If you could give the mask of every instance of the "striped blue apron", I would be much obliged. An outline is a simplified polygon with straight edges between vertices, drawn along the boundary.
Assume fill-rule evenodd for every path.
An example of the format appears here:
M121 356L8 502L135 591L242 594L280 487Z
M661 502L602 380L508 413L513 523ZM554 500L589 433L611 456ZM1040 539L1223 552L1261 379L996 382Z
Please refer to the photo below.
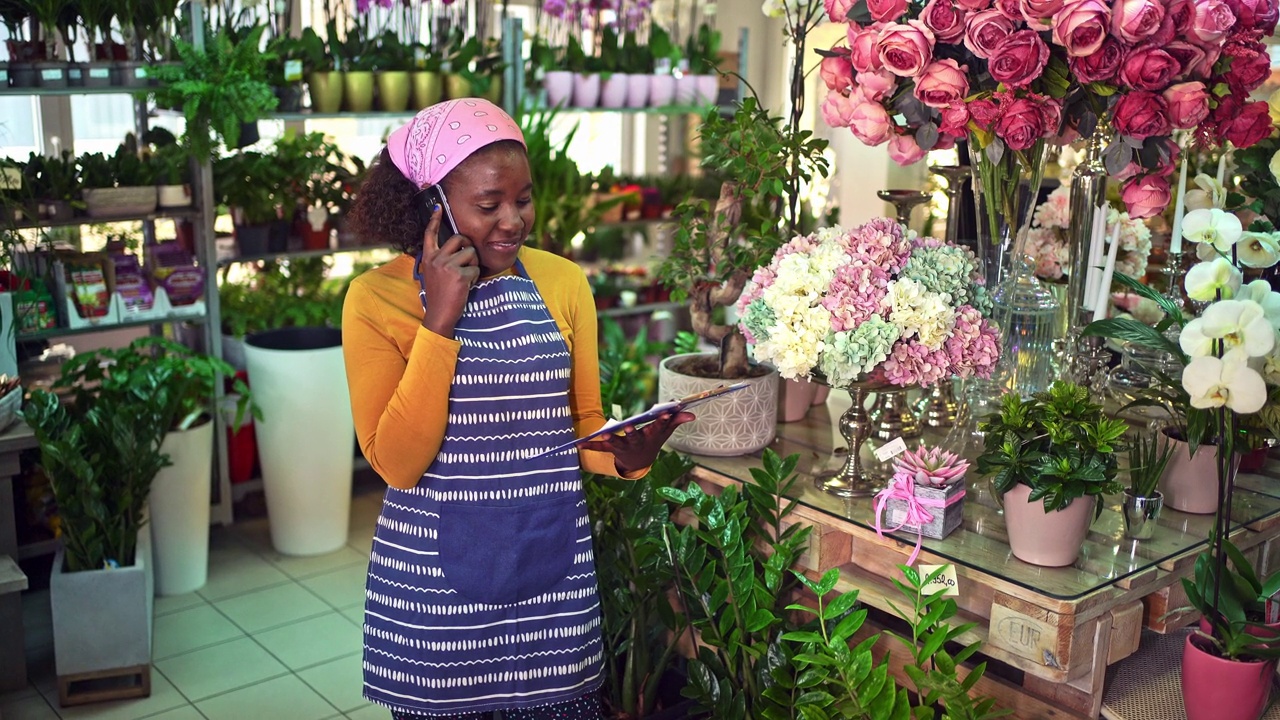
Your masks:
M366 590L364 637L364 694L370 701L407 713L446 715L561 703L595 691L603 681L602 637L591 537L576 452L535 459L527 458L574 438L568 399L571 364L566 342L520 262L515 273L484 280L474 287L454 332L461 345L450 395L448 422L441 449L415 489L388 488L375 532Z

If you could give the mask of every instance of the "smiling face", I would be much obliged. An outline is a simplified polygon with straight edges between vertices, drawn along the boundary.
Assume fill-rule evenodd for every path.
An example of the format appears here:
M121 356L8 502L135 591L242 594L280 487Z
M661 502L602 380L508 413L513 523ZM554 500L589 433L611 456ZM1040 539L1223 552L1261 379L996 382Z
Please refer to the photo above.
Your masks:
M452 170L442 183L460 234L470 239L478 255L482 276L487 277L504 272L511 268L534 223L531 176L526 153L518 144L502 142L482 149Z

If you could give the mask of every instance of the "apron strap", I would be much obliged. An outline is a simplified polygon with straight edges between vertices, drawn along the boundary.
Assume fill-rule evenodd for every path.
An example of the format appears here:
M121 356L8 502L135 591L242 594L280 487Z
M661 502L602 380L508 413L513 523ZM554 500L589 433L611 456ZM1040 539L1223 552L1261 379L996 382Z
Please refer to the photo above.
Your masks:
M419 295L421 305L425 316L427 312L427 295L424 278L419 269L422 259L423 249L420 249L414 258L414 262L412 274L414 279L418 282L420 290ZM513 267L517 275L532 282L525 269L521 261L518 256Z

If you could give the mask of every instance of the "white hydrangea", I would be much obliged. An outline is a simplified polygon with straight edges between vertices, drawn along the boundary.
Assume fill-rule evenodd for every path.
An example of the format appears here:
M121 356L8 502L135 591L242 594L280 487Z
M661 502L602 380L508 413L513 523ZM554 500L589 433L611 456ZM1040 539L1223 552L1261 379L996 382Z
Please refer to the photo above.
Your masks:
M770 327L768 339L754 346L757 359L768 362L775 366L783 378L798 379L808 376L820 359L824 346L824 340L831 328L831 313L820 305L808 306L796 304L786 311L778 312L777 321Z
M890 310L889 320L899 327L903 340L915 336L921 344L932 350L940 348L955 328L955 311L951 304L951 297L944 293L936 293L926 290L924 285L914 280L904 278L889 283L887 295L882 304Z

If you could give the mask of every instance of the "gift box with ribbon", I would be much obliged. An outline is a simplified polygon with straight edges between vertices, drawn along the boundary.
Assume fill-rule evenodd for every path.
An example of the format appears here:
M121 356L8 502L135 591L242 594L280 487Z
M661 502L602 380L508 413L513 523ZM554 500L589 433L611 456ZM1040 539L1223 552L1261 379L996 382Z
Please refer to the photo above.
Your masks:
M922 447L917 450L907 452L895 460L895 472L888 486L877 494L875 504L875 527L878 533L904 531L917 534L917 543L907 565L913 564L919 552L921 538L943 539L963 523L964 476L969 464L953 454L936 448L930 449Z

